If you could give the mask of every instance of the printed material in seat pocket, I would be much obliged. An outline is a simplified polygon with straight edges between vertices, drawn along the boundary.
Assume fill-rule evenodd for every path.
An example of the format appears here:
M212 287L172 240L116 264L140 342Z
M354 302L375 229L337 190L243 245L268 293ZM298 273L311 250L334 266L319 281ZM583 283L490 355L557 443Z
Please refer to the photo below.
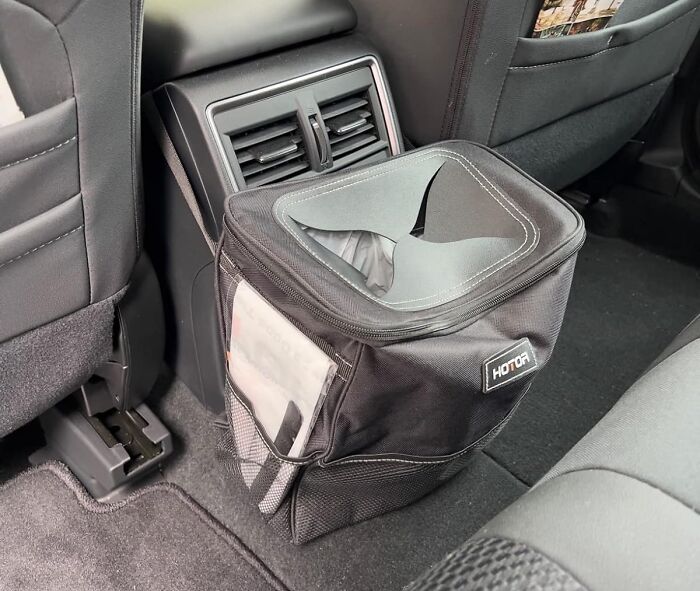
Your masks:
M228 359L228 369L233 382L251 404L256 418L268 437L278 448L278 453L294 458L302 457L312 429L337 369L337 364L320 348L271 305L245 281L240 281L234 296Z
M622 5L624 0L544 0L532 34L532 38L541 38L565 36L595 31L605 28Z

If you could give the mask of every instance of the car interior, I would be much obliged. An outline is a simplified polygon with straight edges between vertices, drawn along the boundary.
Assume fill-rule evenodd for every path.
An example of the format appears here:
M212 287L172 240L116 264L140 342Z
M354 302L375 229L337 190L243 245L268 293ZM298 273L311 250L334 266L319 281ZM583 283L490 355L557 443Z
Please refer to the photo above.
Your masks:
M467 591L700 590L700 0L0 0L0 590Z

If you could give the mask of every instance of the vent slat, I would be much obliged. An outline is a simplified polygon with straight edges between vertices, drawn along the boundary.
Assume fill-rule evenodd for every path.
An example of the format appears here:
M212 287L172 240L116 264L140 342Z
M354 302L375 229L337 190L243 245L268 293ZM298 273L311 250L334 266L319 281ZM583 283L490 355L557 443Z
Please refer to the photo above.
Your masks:
M339 142L348 139L357 135L371 131L375 126L371 123L367 123L361 127L351 132L341 135L343 136L330 134L330 143L332 147ZM327 131L331 131L328 128Z
M363 97L351 97L353 98L346 99L321 107L321 113L324 120L327 120L362 107L368 105L368 101Z
M280 165L293 160L305 157L305 152L303 149L285 157L266 164L261 164L254 160L251 162L241 164L241 169L245 178L273 168Z
M311 168L310 151L314 146L308 146L296 115L292 115L288 113L258 126L249 127L246 131L229 132L230 145L229 154L236 159L234 173L239 181L240 188L253 188L312 175L321 171ZM339 99L329 100L319 105L328 137L334 168L339 169L370 158L376 159L387 152L387 142L381 138L379 123L375 118L374 106L371 92L365 88Z
M263 173L246 179L246 183L249 188L257 187L279 181L308 170L309 166L308 162L293 162L288 164L283 164Z
M296 116L287 117L250 129L243 133L231 136L231 143L246 187L257 187L292 177L310 169L308 157Z
M242 164L256 159L256 157L250 149L238 151L237 153L237 157L239 164ZM295 144L302 144L302 139L299 135L295 134L290 138ZM258 146L254 146L254 151L263 150L264 152L264 147L267 142L263 142ZM276 141L273 138L272 142Z
M263 142L297 131L298 126L295 120L267 126L254 130L249 131L241 135L233 137L231 139L234 150L238 151Z
M334 134L345 136L360 127L366 124L373 114L366 110L356 110L347 113L332 120L328 125Z
M341 170L349 166L362 162L362 163L383 160L385 152L388 146L387 142L383 140L379 140L345 156L338 159L334 162L336 170Z
M368 150L373 151L382 141L375 125L370 98L367 90L362 90L355 95L347 97L341 100L322 104L320 108L323 115L330 142L333 159L339 163L354 160L356 155L364 154Z
M363 147L374 142L378 139L375 135L365 133L353 137L349 139L343 138L344 141L337 143L333 150L333 154L334 158L342 156L345 154L358 150Z

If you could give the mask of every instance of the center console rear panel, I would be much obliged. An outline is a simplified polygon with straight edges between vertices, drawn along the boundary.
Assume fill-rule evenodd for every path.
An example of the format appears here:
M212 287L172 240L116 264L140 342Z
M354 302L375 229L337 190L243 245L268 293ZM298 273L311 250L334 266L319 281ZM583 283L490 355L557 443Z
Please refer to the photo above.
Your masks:
M339 38L320 42L214 69L166 83L153 91L154 101L172 139L196 196L208 234L216 240L221 233L225 198L246 186L239 181L240 169L231 159L230 143L224 150L216 116L231 106L253 105L289 92L298 112L309 114L309 85L321 84L325 89L310 92L322 110L333 92L333 85L349 73L363 71L371 73L373 88L367 96L377 139L371 145L382 148L357 162L377 161L402 152L401 134L381 61L374 49L358 36L349 35ZM147 137L144 146L148 242L163 287L168 329L167 363L210 411L223 411L224 359L217 328L213 275L213 258L179 188L152 138ZM292 181L335 170L335 166L316 171L313 167L285 180ZM337 88L338 94L356 96L359 87ZM358 74L349 76L358 84Z

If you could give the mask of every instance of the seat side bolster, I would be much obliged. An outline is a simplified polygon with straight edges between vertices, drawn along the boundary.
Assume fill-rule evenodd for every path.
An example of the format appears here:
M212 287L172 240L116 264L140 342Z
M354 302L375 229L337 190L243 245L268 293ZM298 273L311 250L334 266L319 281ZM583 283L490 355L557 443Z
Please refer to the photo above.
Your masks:
M654 487L631 477L606 470L592 469L566 473L544 482L503 512L483 528L473 539L500 537L521 542L552 560L591 591L612 591L670 589L682 591L700 588L700 516L697 511Z
M649 369L651 369L655 367L663 361L687 345L697 340L700 340L700 313L687 325L656 359L651 365Z
M594 468L601 468L628 475L665 491L671 496L692 507L700 507L700 463L696 452L700 449L700 432L696 420L700 415L700 340L694 340L654 367L626 392L613 408L540 482L537 486L565 473Z

